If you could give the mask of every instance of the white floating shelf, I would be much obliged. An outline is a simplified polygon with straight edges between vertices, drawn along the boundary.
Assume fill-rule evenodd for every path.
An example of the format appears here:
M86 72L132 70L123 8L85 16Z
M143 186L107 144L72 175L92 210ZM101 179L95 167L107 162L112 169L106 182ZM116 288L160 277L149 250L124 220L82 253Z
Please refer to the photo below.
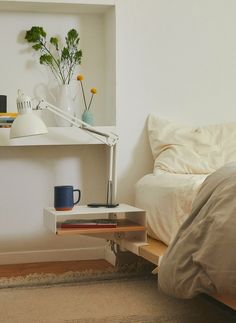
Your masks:
M72 210L68 211L56 211L54 207L49 207L45 208L45 211L47 215L54 216L55 218L56 219L61 217L65 217L75 218L79 217L79 219L83 213L83 215L100 214L118 213L133 212L139 212L143 213L145 211L141 209L136 207L125 204L121 204L118 206L113 208L99 207L95 208L86 206L87 205L78 206L74 206Z
M111 6L115 6L115 0L69 0L67 1L61 0L8 0L0 1L0 11L9 11L42 12L65 13L105 13Z
M139 255L139 247L147 244L146 224L146 213L144 210L125 204L120 204L119 206L112 208L98 207L100 208L92 208L85 206L75 206L71 211L56 211L52 206L44 209L44 226L54 233L60 235L67 235L82 234L94 236L109 240L112 240L121 245L121 247L131 251L138 255ZM60 228L59 223L69 219L77 219L105 218L110 216L117 219L117 227L113 228L82 228L68 229Z
M4 128L0 129L0 146L36 146L59 145L90 145L104 144L89 134L82 130L75 127L48 127L48 134L12 139L9 138L10 130L9 128ZM94 127L98 130L104 132L116 132L115 127L109 126L105 126L103 127Z

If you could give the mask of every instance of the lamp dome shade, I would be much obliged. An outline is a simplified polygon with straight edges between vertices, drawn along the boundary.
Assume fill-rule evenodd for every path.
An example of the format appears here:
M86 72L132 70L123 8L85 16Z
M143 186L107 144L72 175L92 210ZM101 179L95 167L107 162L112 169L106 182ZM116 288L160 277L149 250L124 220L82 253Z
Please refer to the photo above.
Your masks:
M19 114L14 121L11 127L10 132L10 139L14 138L30 136L31 136L49 133L48 132L47 128L42 119L41 119L33 113L28 113L24 114Z

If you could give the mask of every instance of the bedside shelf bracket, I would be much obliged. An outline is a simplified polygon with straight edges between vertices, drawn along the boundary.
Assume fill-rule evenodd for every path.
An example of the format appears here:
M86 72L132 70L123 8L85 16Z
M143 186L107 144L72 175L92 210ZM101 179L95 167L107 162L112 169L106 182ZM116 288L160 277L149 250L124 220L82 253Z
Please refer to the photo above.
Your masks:
M121 240L125 238L125 233L123 232L115 232L114 235L115 240Z

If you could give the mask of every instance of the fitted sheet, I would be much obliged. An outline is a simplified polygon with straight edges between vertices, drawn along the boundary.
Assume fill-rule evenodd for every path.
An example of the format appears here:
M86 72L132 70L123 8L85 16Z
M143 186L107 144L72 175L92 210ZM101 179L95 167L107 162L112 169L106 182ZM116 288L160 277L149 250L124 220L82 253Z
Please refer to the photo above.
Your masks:
M145 175L136 183L135 190L135 205L145 210L147 215L147 232L152 238L160 240L169 245L174 238L179 228L189 215L191 211L193 202L202 184L208 175L192 174L175 174L163 171L159 171L158 173Z

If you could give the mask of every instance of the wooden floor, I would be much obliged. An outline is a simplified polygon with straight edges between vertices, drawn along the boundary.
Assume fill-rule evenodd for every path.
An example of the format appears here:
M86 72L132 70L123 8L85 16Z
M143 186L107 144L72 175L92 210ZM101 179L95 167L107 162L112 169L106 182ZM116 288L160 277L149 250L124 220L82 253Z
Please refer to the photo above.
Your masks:
M11 277L24 276L35 273L49 273L60 274L70 271L72 271L99 270L97 271L115 268L111 264L106 261L102 259L100 260L92 260L74 261L46 262L36 263L20 264L4 265L0 265L0 277Z

